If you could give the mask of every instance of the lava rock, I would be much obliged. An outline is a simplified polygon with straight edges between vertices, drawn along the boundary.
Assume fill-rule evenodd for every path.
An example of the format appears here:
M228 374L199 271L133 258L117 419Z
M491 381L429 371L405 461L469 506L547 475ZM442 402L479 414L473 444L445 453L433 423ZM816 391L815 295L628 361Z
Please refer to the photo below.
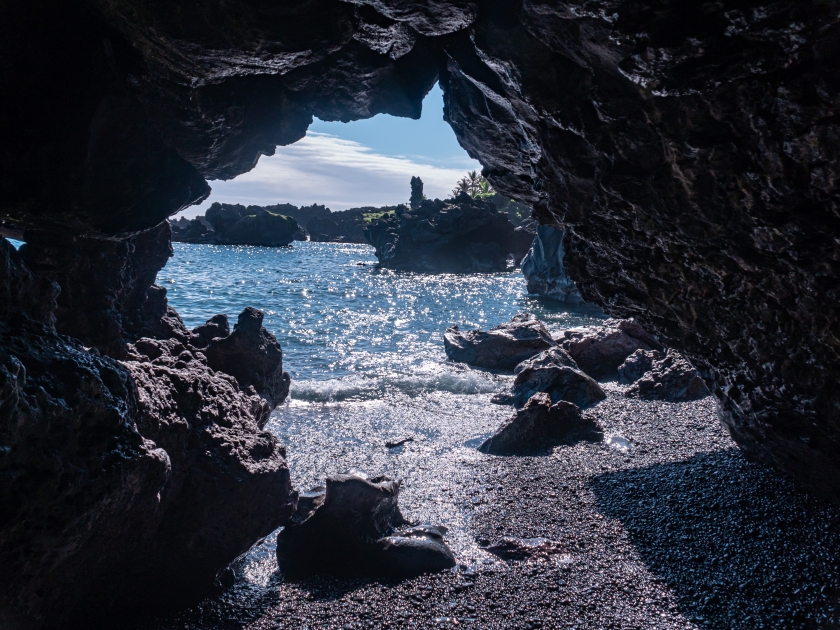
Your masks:
M556 345L542 323L533 314L525 313L514 316L511 321L492 328L488 331L475 330L462 333L457 325L448 328L444 335L444 344L446 355L451 360L482 368L503 371L512 370L523 361L532 357L547 349Z
M595 378L600 378L613 375L628 356L637 350L663 350L661 344L638 324L632 320L618 320L610 319L600 326L565 330L556 340L570 354L582 371Z
M515 368L516 377L514 380L510 403L520 409L535 393L548 393L552 402L567 401L581 408L586 408L606 398L606 394L598 383L592 378L578 369L571 357L562 348L551 348L530 359L523 362Z
M240 315L232 333L228 336L211 339L205 351L208 363L213 369L234 376L243 389L253 386L257 393L265 398L272 409L285 400L288 395L290 384L290 375L282 370L282 351L275 337L262 328L263 312L248 306Z
M522 272L525 278L528 293L552 298L565 302L576 304L582 302L582 298L575 284L566 273L563 261L564 253L563 242L566 230L548 225L538 225L535 234L531 247L521 264Z
M165 289L154 284L156 276L172 255L169 226L165 221L158 226L122 239L70 235L39 230L29 232L20 253L28 268L38 275L53 281L60 287L55 314L57 331L80 340L84 345L97 348L101 353L120 359L125 355L127 344L141 337L188 339L189 333L175 311L167 306Z
M454 567L454 558L442 539L445 529L428 526L397 531L400 526L409 525L398 509L399 482L383 477L368 480L354 475L339 475L327 478L326 485L302 496L298 510L277 538L277 556L282 570L293 573L361 573L412 575Z
M619 379L619 383L624 384L633 384L653 368L654 363L663 358L663 354L657 350L637 350L630 354L618 368Z
M672 402L678 402L696 400L710 395L709 389L694 367L689 363L687 359L675 351L669 350L664 358L653 362L651 370L635 383L627 392L627 397L636 397L647 400L662 400Z
M0 286L3 292L0 310L0 474L5 481L0 500L0 585L3 594L0 616L10 627L86 627L118 612L146 610L150 600L162 607L193 601L211 592L216 575L257 541L281 525L294 509L295 501L283 448L274 436L259 429L258 422L270 412L264 399L241 392L234 377L210 370L201 354L178 340L139 340L137 348L127 343L124 363L89 350L72 338L57 334L53 326L57 286L33 274L7 241L0 239Z
M443 537L446 532L446 528L429 526L420 526L401 531L395 535L385 537L377 541L380 560L386 572L399 575L416 575L441 571L454 567L456 563L452 552L445 543Z
M205 324L198 326L191 331L194 337L190 342L198 348L206 348L213 339L218 338L227 338L230 334L230 328L228 319L225 314L218 314L207 320Z
M576 433L588 434L593 438L598 431L597 426L583 418L578 407L571 403L562 401L552 405L551 397L545 393L537 393L492 436L485 441L478 449L483 453L503 455L524 454L545 449Z
M370 224L365 230L365 236L374 248L381 267L429 273L484 273L504 271L508 268L508 257L517 253L517 238L515 228L506 215L497 211L493 203L475 199L464 193L451 201L426 200L418 207L384 216Z

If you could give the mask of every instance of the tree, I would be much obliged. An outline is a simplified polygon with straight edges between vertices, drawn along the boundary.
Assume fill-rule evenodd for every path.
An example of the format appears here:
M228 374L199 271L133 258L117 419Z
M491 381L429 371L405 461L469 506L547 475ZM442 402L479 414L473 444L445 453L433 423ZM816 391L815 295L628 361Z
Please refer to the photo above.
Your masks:
M415 176L411 178L410 184L411 188L410 205L413 210L420 207L425 197L423 193L423 182L419 177Z
M468 193L472 198L480 197L488 197L494 195L495 193L490 184L485 177L481 175L476 171L470 171L467 175L457 182L456 186L452 191L453 196L456 197L463 192Z

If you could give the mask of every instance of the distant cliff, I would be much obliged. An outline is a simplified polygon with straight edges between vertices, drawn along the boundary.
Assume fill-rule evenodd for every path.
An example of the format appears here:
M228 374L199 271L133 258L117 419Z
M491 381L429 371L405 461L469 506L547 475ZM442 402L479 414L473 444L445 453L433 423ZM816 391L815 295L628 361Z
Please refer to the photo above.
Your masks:
M282 246L290 244L301 232L298 222L292 217L272 210L285 210L284 206L261 207L214 203L203 216L188 221L183 219L172 222L172 240L178 242L273 246Z

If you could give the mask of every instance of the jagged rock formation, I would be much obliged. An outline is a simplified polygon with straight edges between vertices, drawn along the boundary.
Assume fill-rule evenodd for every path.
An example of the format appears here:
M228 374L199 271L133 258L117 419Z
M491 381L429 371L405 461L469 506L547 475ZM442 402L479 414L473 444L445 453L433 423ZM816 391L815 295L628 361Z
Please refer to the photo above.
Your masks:
M676 402L696 400L708 396L710 393L707 386L694 367L683 357L675 351L669 350L666 355L657 357L652 361L648 370L633 382L632 386L627 392L627 396L651 400L662 400ZM626 375L633 370L625 368L622 373ZM632 354L623 366L632 359Z
M568 352L582 371L595 378L599 378L613 375L628 357L638 350L660 350L664 349L657 339L633 320L607 320L603 325L597 326L568 329L557 335L555 340Z
M575 434L592 439L601 438L599 428L595 423L585 420L581 415L579 407L570 402L560 401L552 404L552 398L546 393L537 393L490 437L481 444L479 450L484 453L502 455L524 454L548 448Z
M262 348L249 342L261 318L246 310L243 340L233 340L234 352L222 353L214 370L202 351L188 341L212 336L209 346L224 345L227 331L217 318L191 334L162 299L164 317L176 318L180 335L156 339L134 337L129 311L110 296L140 293L140 275L115 252L127 257L133 243L156 242L156 230L125 242L76 241L114 257L101 263L115 275L104 285L115 290L106 300L85 290L83 275L95 268L80 257L75 268L42 265L69 287L70 299L58 307L59 284L32 273L24 262L24 255L0 237L0 440L0 477L4 480L0 501L0 623L4 628L77 627L122 611L178 604L209 592L217 573L259 539L283 523L296 507L284 450L274 436L261 430L288 382L274 338L261 329ZM73 329L122 357L120 362L55 331L57 325ZM248 352L255 375L247 385L229 375L246 359L241 355ZM80 312L113 325L104 332L78 318ZM28 253L51 251L40 243ZM120 274L126 285L119 289Z
M563 246L565 231L561 228L548 225L538 225L536 230L532 245L521 263L522 272L526 280L528 293L552 298L562 301L576 304L582 301L581 295L574 283L566 273L563 261L565 252Z
M838 87L840 83L840 17L833 3L819 0L640 2L624 0L490 2L378 0L351 2L179 4L180 9L132 0L86 0L79 2L9 0L0 5L0 53L5 114L0 120L0 222L5 233L41 230L70 269L92 269L90 251L73 247L73 239L112 237L130 252L120 268L130 277L145 267L144 254L130 246L137 234L209 194L206 179L229 178L252 168L259 156L301 138L313 117L345 121L384 112L417 118L423 97L437 79L445 91L445 114L463 147L481 163L495 190L533 206L537 220L566 229L564 265L586 300L600 304L613 316L636 319L668 346L685 352L720 401L721 417L747 454L772 463L823 496L840 501L840 387L840 259L836 237L840 230ZM127 435L131 401L110 376L115 364L48 332L19 323L27 312L50 311L40 295L10 302L3 315L5 383L2 419L19 416L58 430L85 416L62 410L67 398L102 392L80 403ZM80 315L90 307L125 332L138 309L123 307L130 294L153 310L165 303L159 290L138 281L137 292L109 289L99 304L81 274L65 281L72 306L62 306L55 326L76 326L94 338L97 330ZM125 466L137 465L137 504L112 503L112 515L129 528L145 521L143 504L160 480L161 460L134 436ZM109 571L94 562L73 573L53 572L47 597L67 597L68 576L108 580ZM16 509L33 509L27 536L48 520L26 491ZM18 610L57 610L58 604L10 598ZM36 563L18 571L15 586L25 592ZM27 552L15 562L38 562L40 546L20 544ZM120 339L108 337L87 345L124 349ZM109 451L108 444L90 442L91 461ZM90 389L66 386L63 368ZM108 560L109 540L88 538ZM44 480L57 481L59 468L45 464ZM33 266L51 267L47 255L32 254ZM35 454L20 461L39 467L45 459ZM111 531L100 519L90 536ZM124 497L116 480L105 492ZM28 335L36 335L39 343L21 348ZM46 383L35 389L34 372Z
M494 204L462 194L452 201L426 200L408 211L398 208L395 213L384 216L365 229L365 236L374 247L381 267L430 273L453 272L470 272L474 273L506 271L510 255L516 257L521 248L514 233L515 228L506 215L498 212Z

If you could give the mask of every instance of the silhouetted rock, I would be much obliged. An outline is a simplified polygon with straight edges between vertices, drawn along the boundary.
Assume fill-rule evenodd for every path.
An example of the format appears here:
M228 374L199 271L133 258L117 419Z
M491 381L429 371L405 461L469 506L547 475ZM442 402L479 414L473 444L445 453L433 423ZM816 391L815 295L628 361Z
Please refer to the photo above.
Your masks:
M672 402L678 402L696 400L710 395L709 389L694 367L689 363L687 359L675 351L669 350L664 358L654 361L650 370L638 380L627 392L627 397L636 397L648 400L662 400Z
M408 524L398 509L399 482L383 477L368 480L354 475L339 475L327 478L325 487L301 495L298 510L277 537L277 556L282 570L294 573L385 573L414 574L454 567L454 558L442 540L443 531L433 527L411 528L401 532L396 529Z
M478 448L483 453L503 455L524 454L545 449L574 434L581 434L591 437L597 436L599 429L595 424L582 418L579 407L563 400L552 405L551 397L545 393L537 393L487 440Z
M576 286L566 273L563 261L564 255L563 241L565 236L565 231L560 228L547 225L540 225L536 227L536 232L529 250L521 263L522 272L526 280L528 293L552 298L571 303L579 303L583 300Z
M290 375L282 370L282 351L275 337L262 328L263 312L248 306L239 316L237 323L229 336L212 338L204 350L209 366L215 370L229 374L235 377L243 389L253 386L257 393L265 398L272 409L285 400L288 394L290 385Z
M596 379L614 374L627 357L637 350L663 350L661 344L638 324L631 320L607 320L603 325L599 326L565 330L555 339L573 358L581 370Z
M428 273L462 272L477 273L504 271L508 268L508 258L517 252L517 240L514 234L514 228L507 216L499 212L492 203L472 198L464 193L456 199L445 202L440 200L426 200L419 206L408 211L398 211L372 222L365 230L365 236L375 249L380 265L387 268Z
M519 409L536 393L548 393L553 403L563 400L574 404L580 408L586 408L606 398L606 394L598 383L592 378L578 369L571 357L562 348L550 348L533 358L520 363L515 370L515 376L510 403Z
M533 314L525 313L513 317L511 321L492 328L488 331L474 330L462 333L457 325L449 327L444 334L444 344L446 355L451 360L482 368L496 370L512 370L520 363L555 345L550 335L541 322Z

